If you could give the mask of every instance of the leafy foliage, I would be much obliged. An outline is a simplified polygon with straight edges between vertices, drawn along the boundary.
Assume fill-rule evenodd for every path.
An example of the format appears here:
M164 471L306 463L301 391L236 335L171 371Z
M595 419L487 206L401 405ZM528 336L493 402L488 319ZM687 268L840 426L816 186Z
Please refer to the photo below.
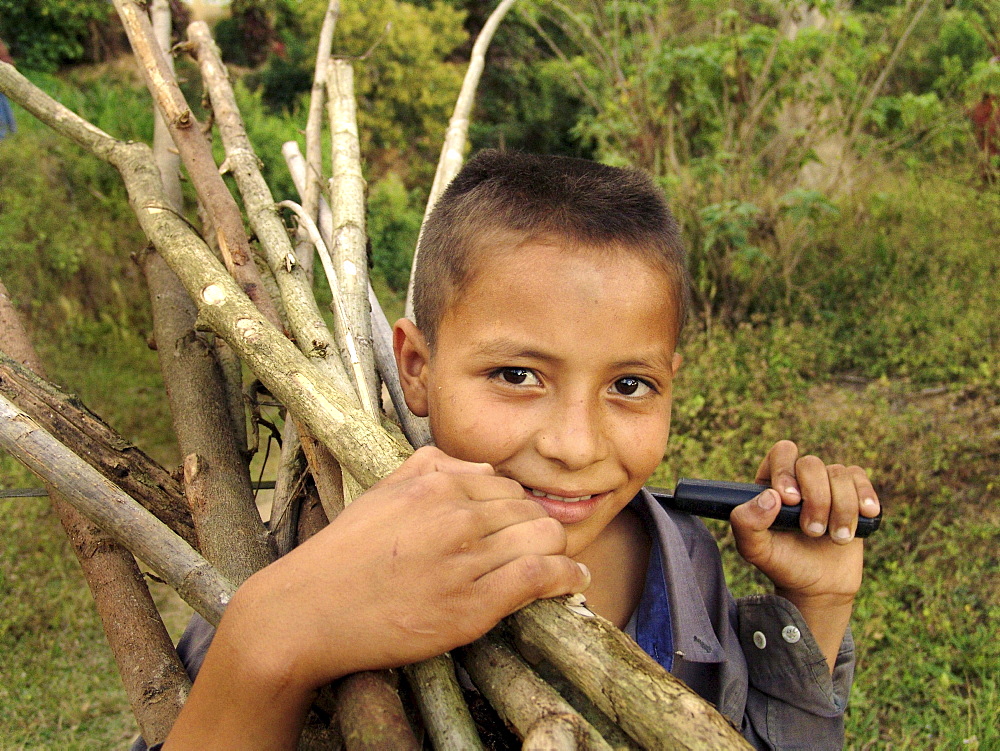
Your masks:
M19 65L29 69L51 71L59 65L83 60L95 38L99 38L102 29L107 27L114 16L114 8L105 0L0 0L0 35L8 44Z

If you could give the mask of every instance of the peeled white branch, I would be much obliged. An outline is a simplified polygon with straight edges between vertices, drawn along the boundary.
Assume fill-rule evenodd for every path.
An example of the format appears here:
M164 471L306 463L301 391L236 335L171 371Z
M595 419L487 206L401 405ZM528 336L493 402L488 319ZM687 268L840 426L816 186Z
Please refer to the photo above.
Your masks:
M399 379L392 347L392 329L369 283L368 296L372 314L371 318L373 342L377 368L388 390L404 433L412 446L420 447L432 443L427 419L415 416L406 405ZM300 195L304 194L307 170L305 161L296 142L290 141L283 144L282 150L289 172ZM319 202L319 216L318 225L321 236L328 245L332 237L332 213L326 200L321 196Z
M358 351L357 342L343 298L334 262L314 222L302 207L294 202L285 200L277 204L278 207L289 209L295 214L321 259L331 292L334 312L345 342L348 356L347 364L352 371L362 407L377 419L379 412L369 388L363 366Z
M478 84L485 66L485 55L495 31L515 0L502 0L489 17L477 37L472 49L470 60L456 104L446 132L437 168L425 210L424 223L428 218L437 200L461 169L464 159L464 152L472 109ZM411 270L405 312L406 317L413 318L412 300L414 275ZM412 265L413 271L417 268L419 249L419 238Z
M329 247L334 260L344 317L337 325L337 334L342 356L350 356L347 350L348 331L353 334L364 375L365 387L358 383L359 394L366 391L374 397L380 393L373 355L370 310L368 304L368 268L365 205L365 182L362 174L352 67L347 60L330 59L328 71L328 111L331 131L332 175L329 183L333 210L333 242Z

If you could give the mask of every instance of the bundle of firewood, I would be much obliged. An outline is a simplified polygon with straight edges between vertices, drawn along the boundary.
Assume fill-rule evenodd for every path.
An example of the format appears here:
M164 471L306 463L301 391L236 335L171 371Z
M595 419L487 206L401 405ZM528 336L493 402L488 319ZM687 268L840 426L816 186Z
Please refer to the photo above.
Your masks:
M329 54L339 4L332 0L322 27L303 156L293 143L284 152L302 201L275 203L245 131L224 66L205 24L193 23L175 54L189 53L197 60L227 157L219 170L204 131L184 99L164 50L170 37L169 3L114 0L159 114L154 146L116 140L49 98L8 65L0 63L0 91L62 134L118 169L150 246L137 256L149 286L159 353L184 464L183 483L131 446L74 399L42 380L40 366L6 293L0 288L0 430L3 446L43 478L83 565L143 736L152 744L166 737L190 686L134 559L140 559L209 622L218 623L232 593L246 578L322 527L359 493L394 470L413 449L429 440L427 427L403 404L391 352L389 327L367 280L364 192L350 61ZM719 713L666 672L617 629L569 598L536 602L511 616L486 637L462 649L458 657L478 691L526 748L743 748L745 742ZM321 692L303 734L302 745L359 748L418 748L423 733L435 749L483 748L450 654L402 668L408 688L392 672L353 675ZM267 528L257 513L249 471L242 375L244 365L286 412L273 506ZM473 97L491 35L513 0L503 0L479 36L445 141L427 210L460 167ZM313 294L312 263L318 255L333 291L335 331L328 329ZM200 231L185 218L178 178L181 161L199 197ZM320 149L324 104L327 110L332 144L332 177L324 181ZM232 173L257 244L251 248L240 209L219 172ZM385 416L382 383L392 398L398 423ZM280 209L289 209L296 229L290 233ZM534 668L516 651L530 651Z

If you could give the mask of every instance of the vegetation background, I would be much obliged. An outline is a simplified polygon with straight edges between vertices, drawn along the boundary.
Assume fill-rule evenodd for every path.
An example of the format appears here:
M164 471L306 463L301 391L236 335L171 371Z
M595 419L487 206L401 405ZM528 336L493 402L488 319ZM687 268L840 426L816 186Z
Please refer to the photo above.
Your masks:
M788 4L783 0L523 0L497 33L480 93L471 144L583 156L648 169L668 192L689 244L695 308L683 345L686 362L677 385L674 437L656 481L667 486L678 476L748 479L772 440L792 435L804 450L867 466L885 503L886 522L868 546L867 573L854 621L860 663L848 717L849 748L1000 748L1000 507L996 495L1000 460L1000 238L1000 166L979 146L967 112L986 95L1000 96L1000 6L993 0L870 0ZM114 171L17 110L20 131L0 142L0 275L29 321L52 376L167 467L178 462L154 355L147 346L151 318L139 275L127 256L145 244ZM471 0L344 0L335 43L337 54L364 55L356 64L375 280L390 316L401 309L410 260L439 146L473 38L492 5ZM0 748L103 748L124 745L135 729L78 567L44 498L0 499L0 654ZM102 0L0 0L0 31L26 75L69 107L119 138L151 140L152 110L108 5ZM295 196L279 150L303 128L313 49L325 0L233 0L233 15L214 30L233 69L249 129L277 198ZM723 525L717 531L737 593L756 591L762 583L741 567ZM0 456L0 485L11 488L38 485L16 462ZM197 72L178 61L190 102L200 101ZM185 617L161 592L175 635Z

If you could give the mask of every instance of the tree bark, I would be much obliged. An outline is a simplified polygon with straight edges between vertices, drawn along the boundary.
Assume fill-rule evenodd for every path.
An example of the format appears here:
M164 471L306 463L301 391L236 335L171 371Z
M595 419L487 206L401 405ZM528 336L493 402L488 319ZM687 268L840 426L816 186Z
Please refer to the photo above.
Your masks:
M347 751L383 751L388 748L397 751L419 751L420 747L410 726L392 678L388 671L369 672L365 671L345 677L339 683L337 691L338 711L341 732Z
M162 51L156 41L148 18L135 0L113 0L156 106L171 134L190 177L216 228L219 247L232 275L270 323L280 330L281 324L277 310L261 286L260 276L252 257L239 209L218 171L208 143L197 120L189 108Z
M596 751L611 751L611 747L599 733L562 697L527 665L521 658L491 633L460 650L460 659L475 684L501 716L528 745L528 738L550 735L549 731L540 731L538 726L549 726L551 733L562 736L566 733L551 729L553 724L564 731L569 731L570 748L592 749Z
M50 499L80 563L122 680L126 695L144 738L153 744L164 740L188 695L190 683L152 599L143 576L131 554L104 531L79 513L54 486L47 484ZM26 367L40 373L44 371L4 285L0 280L0 346Z
M109 481L116 484L194 548L198 545L197 537L182 489L169 473L144 453L118 434L74 397L63 393L0 351L0 392L81 457ZM9 325L5 316L2 325L9 330Z
M435 751L474 751L483 747L457 680L453 660L447 655L443 655L406 666L402 669L410 684L422 717L433 741Z
M274 559L267 532L256 509L248 465L234 435L224 379L216 361L214 349L202 334L195 331L197 309L178 278L157 253L149 251L141 255L140 263L149 288L157 351L176 435L182 456L197 455L202 459L197 477L198 493L203 502L195 504L190 496L191 486L187 484L192 515L197 530L201 553L228 579L237 585ZM188 484L196 478L186 476Z

